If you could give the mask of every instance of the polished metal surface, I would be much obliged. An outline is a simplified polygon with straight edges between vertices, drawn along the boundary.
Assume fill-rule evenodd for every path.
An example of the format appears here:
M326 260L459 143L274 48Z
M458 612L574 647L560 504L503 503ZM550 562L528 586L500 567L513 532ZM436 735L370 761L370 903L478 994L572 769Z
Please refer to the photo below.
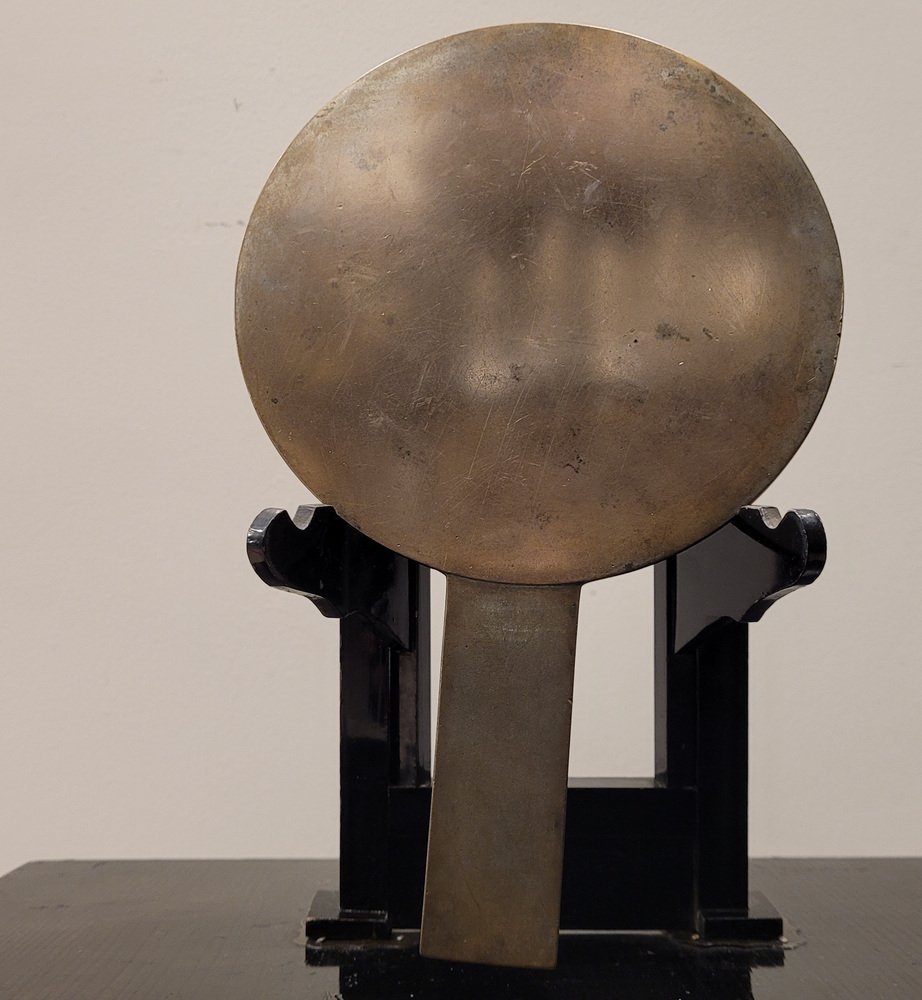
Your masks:
M842 275L835 237L819 191L794 148L759 108L720 76L669 49L616 32L572 25L528 24L484 29L440 40L391 60L357 81L311 120L282 158L260 195L244 239L237 280L237 332L241 361L255 407L277 449L309 489L360 530L396 551L479 585L451 581L443 669L453 685L465 671L484 679L505 654L501 639L477 642L477 621L452 612L453 593L475 593L510 622L529 614L531 585L575 584L654 562L708 534L760 493L792 456L817 415L832 376L841 322ZM473 698L468 729L449 703L440 738L422 950L483 961L547 964L546 936L556 921L555 865L536 867L537 888L520 877L505 880L507 913L525 913L528 927L488 906L491 917L476 924L462 897L491 898L490 859L503 845L496 803L505 797L521 835L507 859L514 869L530 854L543 857L539 830L561 825L570 713L542 748L549 788L539 822L522 823L528 807L518 792L536 777L520 748L538 746L539 726L511 686L491 708ZM486 716L509 719L506 774L497 768L488 806L471 785L462 760L480 737L495 739ZM543 654L546 664L573 663L568 638L551 630ZM495 834L453 843L451 826L462 821Z
M421 941L423 955L495 965L554 967L557 951L569 743L579 586L512 586L447 577L445 640L440 687L434 782Z
M795 150L765 114L730 84L695 62L650 42L602 29L542 24L487 28L434 42L385 63L351 86L312 119L283 156L255 207L242 247L237 288L237 330L241 358L254 404L274 444L312 492L372 538L425 563L459 575L519 583L581 582L647 564L702 537L759 494L792 456L817 414L832 375L841 318L841 269L834 233L818 190Z

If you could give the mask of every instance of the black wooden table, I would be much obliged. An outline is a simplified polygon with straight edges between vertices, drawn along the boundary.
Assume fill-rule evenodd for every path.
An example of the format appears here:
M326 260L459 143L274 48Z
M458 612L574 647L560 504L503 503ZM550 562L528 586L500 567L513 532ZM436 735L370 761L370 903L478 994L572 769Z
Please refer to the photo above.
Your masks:
M752 862L752 884L779 906L790 932L785 949L706 948L654 935L562 939L559 968L552 973L451 965L418 958L409 935L380 951L344 953L335 965L315 966L307 962L302 922L316 889L336 886L336 863L327 861L181 861L39 862L25 866L0 879L0 999L7 1000L313 1000L340 998L420 1000L462 998L618 998L622 1000L922 1000L922 860L777 860Z

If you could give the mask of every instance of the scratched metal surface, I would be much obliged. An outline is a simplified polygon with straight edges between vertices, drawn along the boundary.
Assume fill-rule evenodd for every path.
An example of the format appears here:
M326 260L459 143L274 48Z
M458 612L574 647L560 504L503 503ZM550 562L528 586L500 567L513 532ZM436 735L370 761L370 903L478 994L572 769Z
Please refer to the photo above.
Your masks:
M388 546L439 569L475 578L522 583L586 581L647 564L700 538L758 495L789 460L816 417L832 375L841 322L842 276L836 241L822 198L796 151L763 112L737 89L703 66L657 44L603 29L541 23L490 28L443 39L400 56L358 80L312 119L281 158L256 206L243 243L237 284L237 327L241 361L255 406L276 447L309 488L358 528Z
M519 587L447 576L445 630L420 949L428 957L511 966L549 968L556 963L563 865L569 744L580 585Z

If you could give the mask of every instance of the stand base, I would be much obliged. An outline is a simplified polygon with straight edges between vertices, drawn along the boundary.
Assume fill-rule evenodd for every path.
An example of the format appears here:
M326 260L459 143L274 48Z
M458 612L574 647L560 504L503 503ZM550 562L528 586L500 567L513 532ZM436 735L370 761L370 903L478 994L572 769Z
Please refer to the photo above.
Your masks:
M340 956L360 951L391 950L404 945L416 947L418 929L413 928L396 937L393 933L386 913L341 910L337 891L321 890L314 897L305 925L309 964L327 965L337 961ZM694 938L711 947L722 944L763 946L782 943L784 930L783 919L762 893L751 892L748 912L729 910L702 911L698 916L698 930ZM612 942L626 932L594 930L586 932L564 931L567 941L604 936ZM686 943L692 935L680 933L655 935Z
M782 917L763 894L758 892L750 892L748 912L728 910L705 910L700 913L698 919L698 930L700 937L708 942L780 942L784 934L784 926Z
M326 942L332 944L344 941L379 941L391 937L391 927L387 914L380 911L363 911L343 910L340 906L338 891L322 890L315 894L305 925L308 946L322 948Z

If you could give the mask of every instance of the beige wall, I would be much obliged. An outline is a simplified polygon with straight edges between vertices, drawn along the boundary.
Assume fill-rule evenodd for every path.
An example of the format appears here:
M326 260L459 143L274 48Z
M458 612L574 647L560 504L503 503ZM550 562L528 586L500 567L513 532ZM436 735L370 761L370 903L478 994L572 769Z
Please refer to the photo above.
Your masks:
M809 506L823 513L832 546L827 572L814 588L778 606L752 634L752 849L757 854L922 854L921 673L918 663L916 573L922 552L912 502L920 484L920 145L915 3L524 0L353 2L90 1L6 4L0 54L3 175L2 301L3 358L0 403L4 518L0 727L0 872L31 859L67 857L334 855L337 829L336 626L294 597L269 592L247 568L242 539L250 518L264 505L295 506L308 498L263 436L242 384L233 342L232 285L243 224L272 164L309 115L363 71L408 47L469 27L514 20L572 20L621 28L682 50L730 78L773 117L800 150L824 193L841 242L846 272L846 322L839 371L815 432L764 499L780 507ZM572 772L641 774L651 771L650 577L645 574L587 587L581 631Z

